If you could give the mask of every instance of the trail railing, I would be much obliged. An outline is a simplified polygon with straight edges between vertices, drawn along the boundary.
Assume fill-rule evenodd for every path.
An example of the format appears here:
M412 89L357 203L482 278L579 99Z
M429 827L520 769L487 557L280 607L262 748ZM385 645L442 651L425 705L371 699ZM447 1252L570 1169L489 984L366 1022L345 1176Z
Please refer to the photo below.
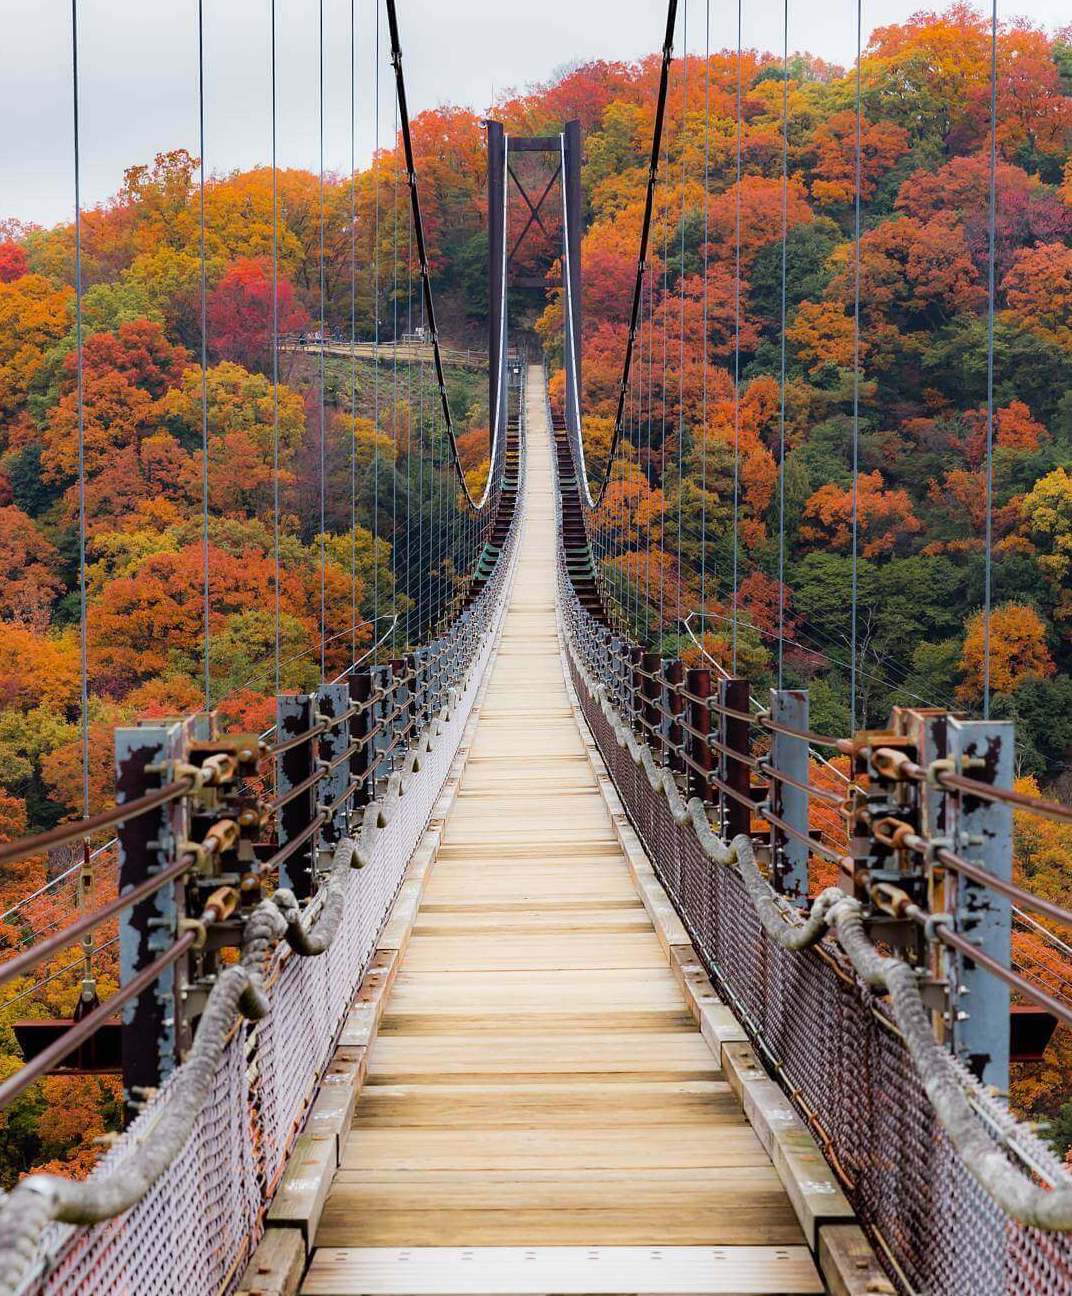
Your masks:
M604 609L571 442L563 419L554 419L560 515L559 593L567 660L579 703L637 832L718 988L821 1146L895 1282L903 1292L966 1296L1072 1291L1072 1189L1072 1181L1046 1146L1007 1110L1010 1043L1018 1044L1011 991L1036 1021L1072 1023L1072 1003L1039 980L1014 969L1009 953L1014 906L1069 925L1072 915L1011 882L1013 806L1067 819L1068 808L1021 797L1011 789L1014 741L1011 725L925 710L895 709L888 729L839 739L810 732L806 690L771 690L768 706L755 713L747 680L727 675L699 654L688 666L631 641ZM844 757L844 776L819 778L821 751Z
M458 614L436 639L385 661L363 664L312 692L280 695L272 738L219 733L215 714L117 731L117 808L45 836L67 841L118 827L118 895L0 967L0 981L24 974L46 957L118 919L121 976L118 992L88 1009L0 1086L2 1106L107 1029L116 1033L129 1124L85 1183L30 1175L0 1202L0 1291L217 1293L233 1285L259 1237L265 1213L415 847L449 771L498 633L517 547L523 471L520 379L511 392L496 513ZM8 859L25 858L55 844L38 837L3 848Z

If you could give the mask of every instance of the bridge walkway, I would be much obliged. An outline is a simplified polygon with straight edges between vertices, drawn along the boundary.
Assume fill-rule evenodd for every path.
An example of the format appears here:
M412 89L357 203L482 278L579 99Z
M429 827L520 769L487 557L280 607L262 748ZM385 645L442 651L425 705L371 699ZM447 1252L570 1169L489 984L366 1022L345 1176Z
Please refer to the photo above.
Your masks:
M637 892L574 718L563 678L555 620L555 491L540 369L532 369L527 396L528 458L527 521L504 632L459 788L371 1054L366 1080L315 1239L316 1249L302 1290L308 1296L401 1293L800 1293L823 1291L788 1196L693 1019Z

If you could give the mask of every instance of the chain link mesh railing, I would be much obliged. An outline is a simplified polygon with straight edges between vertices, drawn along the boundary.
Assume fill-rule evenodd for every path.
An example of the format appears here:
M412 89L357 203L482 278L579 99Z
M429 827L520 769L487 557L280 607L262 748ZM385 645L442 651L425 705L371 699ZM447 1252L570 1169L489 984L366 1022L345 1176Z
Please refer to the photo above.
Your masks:
M567 661L579 704L631 820L717 988L808 1125L835 1170L887 1270L902 1292L931 1296L1060 1296L1072 1291L1072 1237L1043 1231L1012 1221L967 1168L929 1101L915 1063L887 1004L860 979L832 935L808 949L788 950L767 934L740 872L713 862L689 820L680 823L662 786L654 787L644 764L637 762L606 713L611 701L619 728L630 728L621 675L606 648L607 630L577 596L564 554L560 551L559 592ZM1068 1189L1071 1181L1046 1145L1011 1117L1004 1102L953 1062L977 1118L1016 1167L1038 1183Z

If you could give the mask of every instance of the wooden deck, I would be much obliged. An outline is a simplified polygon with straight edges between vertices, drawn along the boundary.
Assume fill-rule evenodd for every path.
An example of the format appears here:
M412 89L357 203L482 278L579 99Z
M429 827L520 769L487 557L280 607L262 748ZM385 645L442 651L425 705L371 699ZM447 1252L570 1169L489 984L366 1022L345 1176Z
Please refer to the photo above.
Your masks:
M462 780L370 1058L367 1077L316 1236L316 1250L302 1290L309 1296L437 1293L810 1293L823 1291L789 1197L692 1016L631 876L573 715L563 679L554 615L555 527L552 474L539 370L529 387L527 524L504 633Z

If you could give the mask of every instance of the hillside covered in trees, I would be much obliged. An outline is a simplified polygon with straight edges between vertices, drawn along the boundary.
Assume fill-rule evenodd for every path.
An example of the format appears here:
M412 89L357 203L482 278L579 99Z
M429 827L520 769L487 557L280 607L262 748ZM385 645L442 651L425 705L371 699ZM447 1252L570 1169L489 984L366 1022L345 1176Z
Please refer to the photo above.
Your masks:
M734 444L738 451L739 664L759 691L772 680L781 602L785 682L810 688L814 729L845 733L850 725L848 600L854 396L859 410L858 723L881 725L893 703L954 705L972 714L981 704L985 508L990 62L989 22L964 5L875 31L862 60L859 372L854 364L856 73L797 55L728 51L674 63L631 418L605 515L608 579L646 637L670 652L689 648L680 621L696 613L710 654L731 663ZM322 217L318 175L280 171L277 240L269 168L209 178L205 194L206 335L201 330L201 242L196 159L175 140L152 163L130 167L117 195L82 215L83 361L92 810L112 798L111 729L141 717L186 714L203 705L201 492L208 481L211 700L234 727L259 730L272 721L274 426L279 417L284 687L316 682L323 635L327 667L341 668L384 616L407 612L420 558L394 524L403 498L427 510L457 508L431 415L435 391L420 366L332 364L322 392L315 358L282 351L273 389L272 254L277 243L279 331L292 335L319 329L389 342L422 322L401 153L385 149L358 175L326 177ZM1012 23L999 32L995 266L992 713L1017 719L1021 778L1068 800L1072 728L1072 38ZM10 212L0 229L0 828L5 840L82 811L73 225L28 229ZM591 63L493 107L509 133L552 134L576 116L584 129L584 403L589 444L605 450L620 377L653 124L658 56L630 65ZM413 121L416 164L443 334L481 346L486 317L485 161L481 118L466 109L437 109ZM112 1082L55 1078L33 1088L6 1116L2 1178L49 1158L78 1171L117 1112ZM1072 902L1072 831L1019 825L1017 867L1041 894ZM80 985L68 953L45 971L54 981L5 987L4 1019L71 1012ZM1045 1062L1017 1080L1020 1106L1058 1121L1072 1070L1072 1048L1060 1033ZM456 373L449 380L467 468L478 474L488 445L481 379ZM543 300L510 303L517 326L537 329L553 369L561 365L561 301L554 267ZM0 937L13 948L71 903L69 886L4 916ZM3 910L44 885L65 863L38 858L0 878ZM207 475L202 448L202 341L207 353ZM0 1070L17 1066L13 1036L0 1027ZM431 473L416 452L415 426L434 447ZM785 520L784 587L778 583L778 516ZM114 948L103 950L98 975L115 980ZM318 475L324 458L327 507L321 529ZM454 580L447 554L437 578Z

